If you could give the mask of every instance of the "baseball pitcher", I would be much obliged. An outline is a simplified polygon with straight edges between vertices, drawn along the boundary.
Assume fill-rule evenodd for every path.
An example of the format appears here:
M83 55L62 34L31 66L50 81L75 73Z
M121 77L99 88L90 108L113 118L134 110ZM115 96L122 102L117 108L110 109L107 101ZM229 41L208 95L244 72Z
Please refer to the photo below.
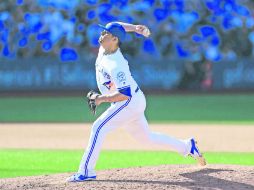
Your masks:
M150 32L146 26L140 25L136 25L119 22L112 22L105 26L99 25L103 30L99 38L100 47L97 59L95 64L97 85L100 93L90 91L87 95L88 103L89 107L94 115L96 112L96 107L105 102L111 103L111 105L92 125L89 142L80 164L78 172L67 179L68 182L77 182L97 179L96 178L95 167L101 148L103 142L107 133L119 127L124 127L134 138L143 143L154 145L160 145L172 148L184 156L190 155L197 160L200 165L205 165L206 163L204 158L198 149L196 144L195 139L191 138L186 140L181 140L162 134L153 132L149 130L148 123L144 113L146 106L146 100L142 91L132 76L129 67L128 62L124 57L120 48L120 43L124 42L126 32L135 32L149 38Z

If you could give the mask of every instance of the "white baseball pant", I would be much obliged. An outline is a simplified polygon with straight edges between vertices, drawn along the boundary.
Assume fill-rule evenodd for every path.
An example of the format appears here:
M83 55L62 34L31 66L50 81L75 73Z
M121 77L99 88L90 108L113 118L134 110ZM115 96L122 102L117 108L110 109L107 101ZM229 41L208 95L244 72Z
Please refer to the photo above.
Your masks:
M165 146L172 148L177 151L181 154L186 155L188 151L189 147L189 143L185 140L181 140L159 133L153 132L149 130L148 123L144 114L146 106L146 102L145 97L142 91L138 90L132 97L125 101L113 103L111 105L92 125L90 137L88 145L84 154L81 161L79 168L79 172L89 176L89 171L93 172L106 134L115 129L119 127L124 127L134 138L143 143L154 145L158 145Z

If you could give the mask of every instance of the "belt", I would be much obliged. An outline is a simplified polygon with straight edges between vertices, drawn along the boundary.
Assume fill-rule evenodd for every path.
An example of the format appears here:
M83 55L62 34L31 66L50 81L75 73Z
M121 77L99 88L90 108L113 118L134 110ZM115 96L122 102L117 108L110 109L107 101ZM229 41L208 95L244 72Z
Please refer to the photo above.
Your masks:
M136 90L135 88L135 93L136 93L141 89L137 86ZM115 104L117 102L112 102L112 104Z
M139 90L139 87L137 87L135 91L136 94Z

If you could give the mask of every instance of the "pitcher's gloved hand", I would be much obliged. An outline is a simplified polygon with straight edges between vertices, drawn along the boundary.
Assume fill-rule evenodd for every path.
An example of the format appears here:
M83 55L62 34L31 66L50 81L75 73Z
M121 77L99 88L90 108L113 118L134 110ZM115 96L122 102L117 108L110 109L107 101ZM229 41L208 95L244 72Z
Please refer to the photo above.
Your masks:
M99 94L96 92L92 90L88 92L87 96L87 100L89 108L91 111L94 116L96 113L96 108L97 106L95 100L100 94Z

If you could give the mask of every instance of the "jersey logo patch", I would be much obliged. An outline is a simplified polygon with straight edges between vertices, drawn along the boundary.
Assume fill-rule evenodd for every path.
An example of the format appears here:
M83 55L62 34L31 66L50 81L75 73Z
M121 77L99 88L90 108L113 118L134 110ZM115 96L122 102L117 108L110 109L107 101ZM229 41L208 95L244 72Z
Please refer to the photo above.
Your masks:
M110 79L110 75L108 73L104 72L103 73L104 78Z
M111 81L109 81L102 84L108 89L109 91L111 87L110 85Z
M117 75L117 80L120 82L126 81L126 77L124 72L119 72Z

